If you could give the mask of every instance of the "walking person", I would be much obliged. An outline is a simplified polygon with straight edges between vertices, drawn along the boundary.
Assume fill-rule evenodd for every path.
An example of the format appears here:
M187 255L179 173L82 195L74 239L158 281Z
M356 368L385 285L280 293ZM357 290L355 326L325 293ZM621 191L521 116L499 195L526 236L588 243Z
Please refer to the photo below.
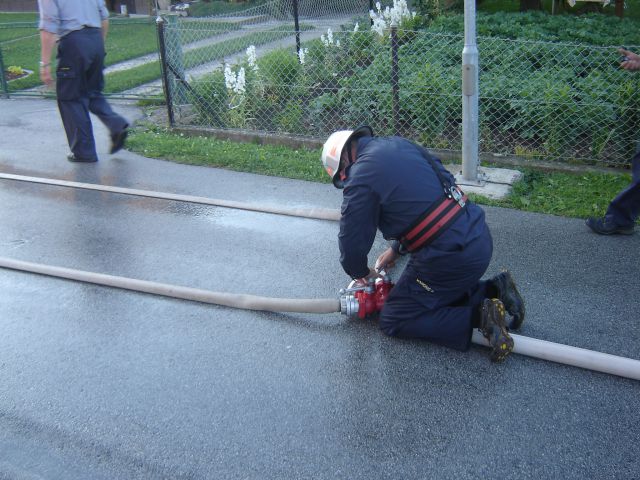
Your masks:
M439 160L421 147L401 137L374 137L371 128L367 126L333 133L323 146L322 161L335 186L343 191L339 238L340 260L344 271L362 285L378 274L368 266L368 255L379 229L385 238L392 241L391 246L378 257L375 269L390 269L401 255L410 254L407 265L386 300L380 315L380 327L387 335L408 338L421 338L459 350L469 349L473 328L478 328L489 341L492 361L503 361L513 349L513 341L507 330L520 328L525 316L524 302L510 274L506 271L487 281L481 280L492 258L493 243L483 210L469 201ZM508 325L505 317L506 311L512 316Z
M640 151L637 151L631 162L632 178L631 184L614 198L610 203L604 217L598 218L592 217L587 219L586 223L589 228L596 233L603 235L619 234L628 235L633 234L636 221L640 214ZM621 47L618 51L624 56L620 66L624 69L630 71L636 71L640 70L640 56Z
M71 152L67 159L73 162L96 162L98 159L90 116L90 112L98 116L108 129L111 137L110 153L115 153L123 148L128 132L128 123L126 119L114 112L103 95L104 81L103 73L105 52L104 42L108 31L108 12L103 0L38 0L40 17L39 24L41 43L40 77L44 83L50 86L55 83L58 107ZM54 79L51 57L57 42L57 62Z

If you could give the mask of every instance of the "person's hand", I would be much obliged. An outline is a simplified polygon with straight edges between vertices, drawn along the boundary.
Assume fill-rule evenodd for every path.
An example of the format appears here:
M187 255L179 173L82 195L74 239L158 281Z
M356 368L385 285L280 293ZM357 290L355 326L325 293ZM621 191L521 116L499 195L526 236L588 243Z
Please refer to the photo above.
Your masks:
M395 263L399 256L399 254L389 247L379 256L375 264L375 270L378 271L382 269L386 270L391 268L395 266Z
M380 275L373 269L369 267L369 273L367 276L357 279L356 280L355 286L362 286L367 285L370 279L375 279L380 277Z
M623 48L619 48L618 51L628 59L620 64L621 68L631 71L640 70L640 56L630 51Z
M39 70L40 78L44 84L50 87L54 84L53 78L51 72L51 66L50 64L46 64L42 66L41 66Z

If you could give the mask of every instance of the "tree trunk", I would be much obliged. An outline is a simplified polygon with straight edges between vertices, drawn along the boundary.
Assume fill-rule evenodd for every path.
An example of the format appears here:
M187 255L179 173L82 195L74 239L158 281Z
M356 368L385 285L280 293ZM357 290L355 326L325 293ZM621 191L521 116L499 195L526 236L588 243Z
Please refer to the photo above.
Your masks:
M542 1L540 0L520 0L520 11L535 10L542 10Z
M615 7L615 13L618 17L623 18L624 8L624 0L616 0Z

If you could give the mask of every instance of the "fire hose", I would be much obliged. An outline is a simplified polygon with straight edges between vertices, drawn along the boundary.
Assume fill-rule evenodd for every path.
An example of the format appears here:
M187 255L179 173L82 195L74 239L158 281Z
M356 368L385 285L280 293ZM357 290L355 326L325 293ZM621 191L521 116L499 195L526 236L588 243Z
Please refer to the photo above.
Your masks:
M278 312L289 312L323 314L340 312L350 317L367 318L377 314L393 285L388 278L362 287L350 285L347 289L342 290L340 299L287 299L218 292L141 280L22 261L0 257L0 267L89 283L175 298L242 309ZM640 380L640 361L632 359L522 336L511 334L514 341L514 353L637 380ZM473 331L472 343L485 346L489 344L477 329Z
M353 282L346 288L341 290L339 299L286 299L212 291L79 270L0 257L0 267L72 280L175 298L242 309L276 312L289 312L323 314L341 312L349 317L368 318L378 314L393 286L389 276L385 274L380 278L365 285L360 285ZM627 358L537 339L511 334L514 341L514 353L632 379L640 380L640 360ZM212 199L89 184L0 173L0 179L15 180L141 196L222 206L278 214L332 220L339 218L339 212L323 209L310 210L273 208ZM488 342L477 329L473 331L472 342L486 347Z

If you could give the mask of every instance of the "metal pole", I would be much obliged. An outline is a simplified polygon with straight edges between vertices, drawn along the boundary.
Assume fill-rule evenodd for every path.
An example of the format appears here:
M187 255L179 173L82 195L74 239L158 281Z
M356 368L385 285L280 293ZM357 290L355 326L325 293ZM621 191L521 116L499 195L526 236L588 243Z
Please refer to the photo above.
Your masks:
M301 46L300 43L300 30L299 23L298 4L298 0L293 0L293 7L294 21L296 36L296 52L299 54Z
M168 118L170 127L173 127L175 123L172 100L171 90L171 86L169 81L166 54L164 27L164 19L159 15L156 20L158 37L160 58L163 87L167 108Z
M391 69L392 99L392 114L394 134L398 136L400 132L399 94L399 79L398 56L398 49L397 26L392 22L391 29L391 52L392 56Z
M5 71L1 48L0 50L0 82L6 98L9 98L8 83L7 85L6 77L4 71Z
M373 0L369 0L369 11L370 13L373 9ZM373 20L370 16L370 24L372 27L373 23Z
M475 0L465 0L464 13L465 43L462 54L462 165L462 179L472 182L478 182L478 92L479 88L478 73L478 60L479 56L476 41L476 7Z

